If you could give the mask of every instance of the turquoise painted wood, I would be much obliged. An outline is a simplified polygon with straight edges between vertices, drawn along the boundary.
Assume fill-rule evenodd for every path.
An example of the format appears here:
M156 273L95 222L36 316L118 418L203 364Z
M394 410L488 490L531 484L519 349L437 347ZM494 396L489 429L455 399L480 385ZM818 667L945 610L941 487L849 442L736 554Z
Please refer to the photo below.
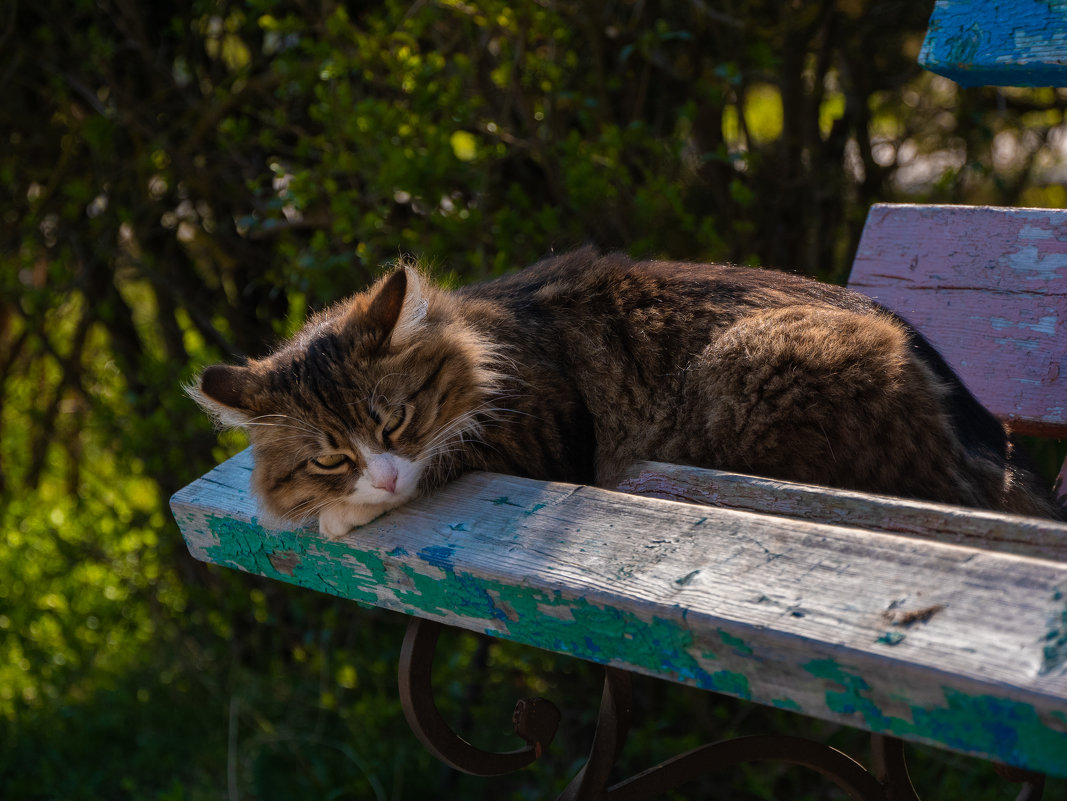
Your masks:
M1017 550L1007 554L933 541L865 527L859 505L846 521L821 522L623 494L595 488L481 473L467 475L435 494L402 507L334 542L314 530L270 531L260 526L258 506L248 490L252 456L247 450L174 495L170 506L193 555L202 560L454 626L818 717L1067 778L1067 563L1020 554L1018 544L1031 538L1042 555L1050 538L1067 542L1067 525L989 514L979 523ZM917 513L934 516L939 537L973 536L975 523L967 509L917 503ZM691 485L714 484L715 472L689 468Z
M937 0L918 62L927 69L950 78L965 87L985 85L1016 86L1067 86L1067 0Z

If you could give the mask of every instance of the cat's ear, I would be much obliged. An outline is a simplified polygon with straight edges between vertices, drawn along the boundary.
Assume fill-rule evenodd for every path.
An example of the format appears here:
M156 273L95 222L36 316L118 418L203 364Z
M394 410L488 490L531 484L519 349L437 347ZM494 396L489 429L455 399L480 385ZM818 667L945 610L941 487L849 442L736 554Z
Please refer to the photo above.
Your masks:
M258 385L258 381L251 368L231 365L213 365L204 370L196 384L187 390L189 395L221 424L227 426L241 426L247 424L256 414L253 404Z
M423 280L417 271L409 267L402 267L380 283L362 319L363 324L372 326L383 333L382 343L402 347L409 343L415 336L426 314L428 304L424 294Z

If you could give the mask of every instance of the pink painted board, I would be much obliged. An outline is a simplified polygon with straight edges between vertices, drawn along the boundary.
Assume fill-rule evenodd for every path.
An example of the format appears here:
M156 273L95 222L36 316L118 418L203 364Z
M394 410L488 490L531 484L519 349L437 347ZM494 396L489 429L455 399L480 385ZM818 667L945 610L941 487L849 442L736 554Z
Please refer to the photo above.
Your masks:
M1067 210L922 205L880 204L872 206L854 262L848 286L869 295L910 322L941 352L981 402L1020 433L1060 437L1067 436Z

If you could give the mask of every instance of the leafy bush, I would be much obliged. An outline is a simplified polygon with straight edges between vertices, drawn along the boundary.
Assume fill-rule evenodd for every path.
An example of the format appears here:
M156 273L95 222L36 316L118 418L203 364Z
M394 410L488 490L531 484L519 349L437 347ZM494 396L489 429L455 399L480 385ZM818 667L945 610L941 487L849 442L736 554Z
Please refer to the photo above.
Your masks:
M7 146L0 151L0 526L0 792L6 798L217 798L225 785L232 797L396 798L438 795L543 798L577 767L591 720L564 737L549 766L494 784L453 776L433 764L403 726L392 679L402 620L192 563L164 506L169 494L242 445L239 436L218 437L179 389L206 362L261 353L313 308L361 287L402 251L424 257L448 282L478 280L585 241L647 255L766 264L842 280L870 202L905 199L1062 206L1063 91L961 90L913 64L930 7L905 2L669 4L436 0L358 4L207 0L142 3L41 0L0 11L0 75L6 77L0 124ZM562 696L568 709L584 709L597 692L595 670L522 649L458 638L439 667L446 710L492 723L481 736L494 743L507 720L506 701L528 689ZM764 711L647 682L647 733L633 736L632 771L705 737L781 722ZM791 772L760 770L738 779L754 797L830 798L822 784ZM935 756L926 778L938 786L952 757ZM702 736L689 725L694 708L711 728ZM980 798L981 772L964 797Z

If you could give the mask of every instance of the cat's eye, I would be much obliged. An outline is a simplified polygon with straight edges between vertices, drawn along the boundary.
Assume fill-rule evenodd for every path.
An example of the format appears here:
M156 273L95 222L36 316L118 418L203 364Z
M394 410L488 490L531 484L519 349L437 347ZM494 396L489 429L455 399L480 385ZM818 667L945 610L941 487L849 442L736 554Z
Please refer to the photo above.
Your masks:
M329 453L311 459L311 464L323 470L336 470L342 467L347 467L349 461L349 457L342 453Z
M382 420L383 428L383 434L389 435L397 431L403 424L406 418L406 408L402 406L394 409Z

